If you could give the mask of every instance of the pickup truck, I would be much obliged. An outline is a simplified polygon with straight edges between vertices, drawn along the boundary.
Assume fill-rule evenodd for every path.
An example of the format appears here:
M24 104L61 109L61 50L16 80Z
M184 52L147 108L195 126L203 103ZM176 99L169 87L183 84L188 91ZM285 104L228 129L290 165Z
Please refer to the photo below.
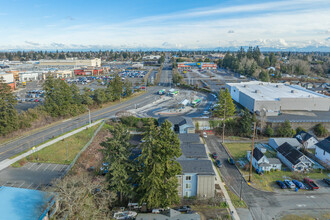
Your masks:
M314 190L315 189L319 189L319 188L313 180L308 178L304 178L304 182Z

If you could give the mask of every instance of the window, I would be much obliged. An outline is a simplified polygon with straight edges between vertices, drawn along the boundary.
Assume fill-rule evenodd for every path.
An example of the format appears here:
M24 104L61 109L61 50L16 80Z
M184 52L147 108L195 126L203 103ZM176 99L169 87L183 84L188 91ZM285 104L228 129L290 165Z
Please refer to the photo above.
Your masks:
M191 189L191 184L189 183L186 184L186 189Z
M325 150L323 154L324 156L325 154Z
M186 181L191 181L191 176L186 176Z
M190 197L191 196L191 192L190 191L186 191L185 194L186 197Z

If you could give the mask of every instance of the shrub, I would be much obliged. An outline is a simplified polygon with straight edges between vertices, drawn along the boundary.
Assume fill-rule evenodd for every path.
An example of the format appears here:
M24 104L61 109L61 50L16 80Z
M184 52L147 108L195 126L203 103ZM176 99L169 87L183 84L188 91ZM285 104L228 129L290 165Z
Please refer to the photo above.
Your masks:
M328 134L328 130L321 124L317 124L314 128L313 130L314 130L315 135L322 137L327 135Z

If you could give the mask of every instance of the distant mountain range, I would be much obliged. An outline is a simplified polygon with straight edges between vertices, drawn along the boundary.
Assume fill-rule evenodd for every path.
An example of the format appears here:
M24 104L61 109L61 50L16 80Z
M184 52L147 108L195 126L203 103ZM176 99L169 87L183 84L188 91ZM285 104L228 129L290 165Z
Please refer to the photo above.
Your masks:
M238 51L240 48L240 46L225 47L203 48L197 48L193 49L185 48L169 48L153 47L147 48L149 47L126 48L122 48L102 46L97 46L93 45L92 47L76 48L65 47L59 48L40 48L30 49L26 48L8 49L0 49L0 51L6 52L23 51L29 51L33 50L38 51L42 50L53 51L89 51L110 50L119 51L123 50L132 51L189 51L194 51L198 50L207 51ZM330 52L330 47L326 46L308 46L299 48L295 47L265 47L259 46L260 50L265 52L269 51L271 52L280 51L303 52ZM249 48L249 46L242 46L245 50Z

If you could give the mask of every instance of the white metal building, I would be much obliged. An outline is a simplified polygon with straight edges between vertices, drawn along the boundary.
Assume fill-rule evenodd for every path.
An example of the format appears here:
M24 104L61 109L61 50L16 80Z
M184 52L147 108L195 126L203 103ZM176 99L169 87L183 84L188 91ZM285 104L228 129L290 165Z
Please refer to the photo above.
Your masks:
M330 111L330 97L311 91L295 85L288 85L281 83L271 83L256 81L249 81L251 82L231 83L227 83L226 85L233 99L252 112L255 112L259 114L264 114L267 116L273 116L277 115L282 111Z

